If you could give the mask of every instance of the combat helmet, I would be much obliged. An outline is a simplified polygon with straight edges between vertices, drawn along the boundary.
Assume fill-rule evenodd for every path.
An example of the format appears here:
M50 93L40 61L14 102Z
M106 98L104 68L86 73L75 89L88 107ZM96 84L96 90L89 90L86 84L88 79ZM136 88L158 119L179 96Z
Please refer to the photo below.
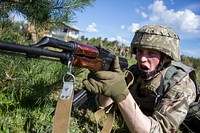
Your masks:
M135 35L131 43L131 47L133 55L134 54L136 54L136 49L139 48L146 48L155 50L161 52L161 59L157 67L154 71L150 72L145 72L141 70L139 70L139 76L144 79L147 79L152 76L156 74L162 70L166 67L170 65L171 62L164 62L163 57L164 59L164 54L170 57L172 60L179 61L180 59L179 37L171 28L161 25L146 25L136 31Z
M144 26L138 30L137 30L133 39L131 43L132 53L135 54L136 52L136 48L146 48L156 50L161 52L169 56L172 60L179 61L180 59L179 37L172 29L166 26L160 25L147 25L145 26Z

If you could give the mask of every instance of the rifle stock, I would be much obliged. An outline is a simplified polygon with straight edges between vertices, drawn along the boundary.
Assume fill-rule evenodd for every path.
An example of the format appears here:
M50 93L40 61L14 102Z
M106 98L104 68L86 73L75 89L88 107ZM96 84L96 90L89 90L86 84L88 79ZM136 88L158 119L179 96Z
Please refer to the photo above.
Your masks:
M101 70L110 70L113 64L113 62L116 56L112 54L108 50L98 46L93 46L73 41L68 42L53 38L47 37L43 37L38 43L31 45L21 45L13 43L0 41L0 50L2 50L8 52L8 54L15 54L19 53L26 57L31 58L37 58L46 59L59 61L67 65L68 61L72 61L72 65L77 67L84 68L88 68L90 71L95 72ZM81 106L88 98L88 92L84 89L81 90L81 91L75 94L73 102L73 109L75 109ZM127 59L119 57L119 61L121 69L123 70L127 69L128 65Z
M102 60L97 58L98 59L89 59L85 57L79 57L75 55L73 61L72 60L72 65L77 66L75 67L79 67L82 68L80 67L87 68L92 71L94 72L100 70L101 66L102 66L103 62Z

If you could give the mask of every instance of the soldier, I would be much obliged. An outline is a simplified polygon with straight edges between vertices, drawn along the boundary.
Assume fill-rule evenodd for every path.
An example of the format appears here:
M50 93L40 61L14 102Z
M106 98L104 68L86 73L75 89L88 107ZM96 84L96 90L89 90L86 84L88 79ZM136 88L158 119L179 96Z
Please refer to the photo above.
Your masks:
M88 75L88 79L83 81L84 84L89 91L99 94L97 100L98 105L102 107L106 107L113 103L117 104L117 105L130 132L147 133L153 133L176 132L186 117L190 104L196 100L196 86L194 70L190 67L180 62L179 41L179 37L171 28L160 25L146 25L136 31L135 35L131 43L132 52L136 55L137 64L132 65L129 70L122 72L119 67L118 58L116 58L112 71L100 71L95 73L91 73Z
M123 56L123 46L121 44L118 48L118 54L119 56Z
M125 57L130 57L129 48L130 47L126 47L125 50Z

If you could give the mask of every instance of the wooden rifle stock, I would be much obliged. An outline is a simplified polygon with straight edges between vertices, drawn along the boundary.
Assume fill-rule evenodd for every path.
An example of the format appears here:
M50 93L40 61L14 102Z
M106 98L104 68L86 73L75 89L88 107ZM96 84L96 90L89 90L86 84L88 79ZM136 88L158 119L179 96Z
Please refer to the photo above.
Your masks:
M77 55L84 56L90 58L97 58L99 55L99 50L94 46L89 45L79 42L70 41L75 45L76 48L75 53Z
M78 42L71 42L76 45L75 46L76 49L74 55L75 53L73 60L72 59L72 64L77 67L82 67L87 68L93 72L95 72L101 70L110 70L113 64L113 62L116 56L112 54L111 53L111 52L106 49L103 48L98 46L97 47L85 44ZM119 62L122 70L123 70L127 69L128 65L127 59L119 57Z
M92 71L95 72L99 70L100 70L101 67L103 62L102 60L97 58L98 59L89 59L85 57L80 57L76 55L75 55L73 60L72 63L73 66L79 67L82 68L80 67L87 68Z
M72 65L78 67L88 68L90 70L94 72L99 71L103 63L103 60L102 60L98 58L99 54L99 50L96 47L89 45L78 42L76 42L70 41L75 45L76 49L74 54L75 54L72 61Z

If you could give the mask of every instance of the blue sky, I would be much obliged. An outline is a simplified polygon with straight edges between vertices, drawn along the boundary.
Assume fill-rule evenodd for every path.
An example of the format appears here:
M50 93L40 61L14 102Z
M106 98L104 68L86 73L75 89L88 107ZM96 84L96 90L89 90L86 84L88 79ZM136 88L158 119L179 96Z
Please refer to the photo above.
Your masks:
M146 24L161 24L169 26L179 35L181 39L180 44L181 51L181 55L185 55L200 58L200 0L96 0L92 7L87 8L83 13L77 13L76 20L77 21L74 26L82 30L81 34L88 38L97 37L108 38L110 41L117 40L121 43L129 45L133 37L136 30Z

